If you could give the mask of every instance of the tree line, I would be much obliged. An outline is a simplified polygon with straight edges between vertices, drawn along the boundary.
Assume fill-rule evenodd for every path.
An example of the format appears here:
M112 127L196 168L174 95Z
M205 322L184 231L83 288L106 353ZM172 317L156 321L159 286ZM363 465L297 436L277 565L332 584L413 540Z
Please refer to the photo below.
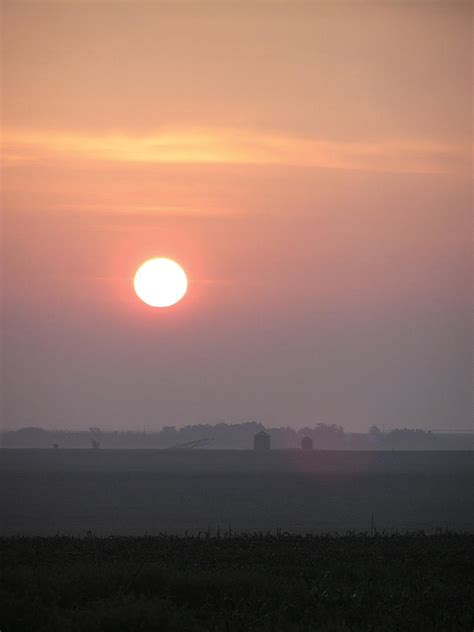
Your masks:
M4 448L138 448L149 448L168 449L195 442L202 442L203 447L218 449L252 449L254 435L262 430L271 435L271 449L299 449L303 437L311 437L315 449L352 449L356 450L375 449L474 449L474 435L440 435L420 429L401 428L383 432L376 426L371 426L367 433L346 433L341 425L318 423L311 427L296 429L289 427L266 427L262 424L254 421L239 423L195 424L178 428L174 426L165 426L156 431L106 431L94 426L86 430L52 430L33 426L3 432L0 436L0 446Z

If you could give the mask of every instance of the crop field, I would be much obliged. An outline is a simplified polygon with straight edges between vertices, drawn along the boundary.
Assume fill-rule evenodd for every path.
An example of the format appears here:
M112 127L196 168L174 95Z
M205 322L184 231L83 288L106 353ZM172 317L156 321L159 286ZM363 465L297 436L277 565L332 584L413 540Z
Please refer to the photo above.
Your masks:
M32 537L0 538L2 569L0 577L0 627L3 632L194 632L222 632L371 631L376 632L469 631L474 628L474 535L445 532L429 535L421 533L326 536L235 534L228 532L210 538L209 533L191 537L164 536L154 537Z
M0 450L0 525L2 534L48 535L65 534L80 536L90 532L96 535L196 534L200 531L232 530L242 532L275 532L276 528L294 533L361 532L375 528L389 532L422 529L429 533L441 529L474 532L474 452L400 452L272 451L268 452L203 450L197 451L123 450Z

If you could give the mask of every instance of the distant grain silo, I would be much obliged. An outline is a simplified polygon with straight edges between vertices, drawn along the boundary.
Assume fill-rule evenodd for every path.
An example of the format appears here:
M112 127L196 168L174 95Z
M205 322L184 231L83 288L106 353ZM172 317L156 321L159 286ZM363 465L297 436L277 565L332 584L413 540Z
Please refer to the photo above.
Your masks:
M270 450L271 446L271 438L269 434L263 431L261 431L254 435L254 451L266 451Z
M306 436L302 438L301 443L301 449L307 451L309 451L313 450L313 439L310 437Z

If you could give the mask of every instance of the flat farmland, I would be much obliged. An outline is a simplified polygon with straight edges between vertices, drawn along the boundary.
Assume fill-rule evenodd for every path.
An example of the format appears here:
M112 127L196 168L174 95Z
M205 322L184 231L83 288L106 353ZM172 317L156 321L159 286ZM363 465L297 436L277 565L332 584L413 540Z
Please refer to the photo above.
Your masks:
M2 534L49 535L59 534L83 535L89 532L99 535L136 535L164 533L191 534L211 530L252 532L283 531L302 533L370 531L372 527L389 532L422 529L428 532L442 529L474 531L474 452L424 452L286 451L267 452L211 450L166 451L158 450L25 450L0 449L0 525Z

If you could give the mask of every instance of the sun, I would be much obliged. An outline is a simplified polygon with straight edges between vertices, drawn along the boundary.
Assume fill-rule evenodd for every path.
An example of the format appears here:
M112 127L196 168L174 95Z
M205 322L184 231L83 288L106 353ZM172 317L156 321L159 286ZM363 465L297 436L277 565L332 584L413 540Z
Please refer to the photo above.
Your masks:
M134 288L137 295L143 302L150 306L162 308L172 306L181 300L186 293L188 285L187 277L183 269L179 264L172 260L167 258L154 258L144 262L137 271L134 278Z

